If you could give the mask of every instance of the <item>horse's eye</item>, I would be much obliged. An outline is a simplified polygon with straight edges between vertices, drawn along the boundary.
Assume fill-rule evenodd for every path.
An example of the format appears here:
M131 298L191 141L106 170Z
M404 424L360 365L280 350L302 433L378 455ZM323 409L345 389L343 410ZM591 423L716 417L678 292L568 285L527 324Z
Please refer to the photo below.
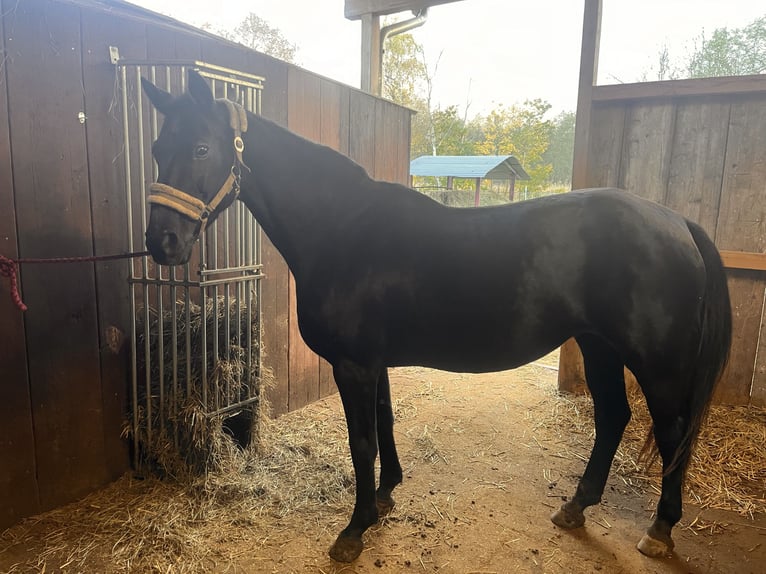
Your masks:
M200 144L196 146L195 151L194 153L196 158L201 159L203 159L207 157L209 149L207 145L203 144Z

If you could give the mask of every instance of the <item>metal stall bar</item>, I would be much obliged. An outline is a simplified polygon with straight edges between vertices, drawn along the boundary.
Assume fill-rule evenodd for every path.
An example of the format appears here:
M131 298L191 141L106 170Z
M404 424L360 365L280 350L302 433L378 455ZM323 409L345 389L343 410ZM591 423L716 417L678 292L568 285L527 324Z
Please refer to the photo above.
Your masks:
M180 401L199 393L206 416L232 415L251 407L259 397L260 355L260 280L263 276L260 255L260 229L250 213L237 202L220 216L220 222L210 228L200 242L199 261L185 265L182 271L174 267L166 270L144 258L130 267L131 349L131 394L134 467L140 468L141 444L171 427L175 446L179 446L178 418ZM259 113L264 78L198 62L161 61L149 62L120 60L114 49L113 57L121 90L126 198L128 203L129 247L142 243L147 221L147 181L157 179L156 167L146 156L149 145L158 135L159 122L156 110L143 104L140 81L142 75L164 88L172 93L181 93L185 88L186 69L193 67L210 80L219 95L233 98L254 113ZM198 328L191 324L198 314L200 319ZM243 361L237 367L231 366L234 359ZM133 229L139 221L141 229Z

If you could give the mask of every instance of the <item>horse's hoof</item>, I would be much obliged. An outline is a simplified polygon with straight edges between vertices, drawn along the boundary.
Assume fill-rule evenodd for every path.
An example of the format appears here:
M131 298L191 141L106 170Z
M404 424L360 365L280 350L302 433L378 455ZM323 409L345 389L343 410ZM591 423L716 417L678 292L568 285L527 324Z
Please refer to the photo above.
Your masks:
M385 516L391 512L395 506L395 502L392 497L389 496L385 498L376 497L376 505L379 517Z
M563 506L551 515L551 520L555 525L565 529L574 529L583 526L585 522L585 518L583 512L574 512L566 508L566 506Z
M363 543L361 538L353 538L340 535L337 539L329 551L329 556L334 560L338 562L349 563L355 560L360 554L363 548Z
M645 534L637 545L637 549L643 554L649 557L656 558L669 555L671 554L674 544L671 538L666 541L662 541Z

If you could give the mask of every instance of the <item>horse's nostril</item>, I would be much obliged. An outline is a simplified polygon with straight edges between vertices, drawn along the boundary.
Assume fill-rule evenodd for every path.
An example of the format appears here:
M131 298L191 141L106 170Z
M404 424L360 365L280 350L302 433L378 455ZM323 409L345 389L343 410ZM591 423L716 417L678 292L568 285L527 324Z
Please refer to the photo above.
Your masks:
M178 236L172 232L168 232L163 235L162 246L163 250L167 253L174 252L178 245Z

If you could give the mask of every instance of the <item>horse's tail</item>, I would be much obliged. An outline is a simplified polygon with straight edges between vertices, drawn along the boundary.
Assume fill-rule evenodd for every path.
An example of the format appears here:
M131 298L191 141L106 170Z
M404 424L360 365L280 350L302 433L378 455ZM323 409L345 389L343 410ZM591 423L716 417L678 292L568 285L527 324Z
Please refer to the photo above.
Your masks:
M690 422L687 432L678 448L673 460L666 472L688 461L703 423L706 417L716 383L718 382L728 361L732 338L732 314L726 274L720 255L713 242L699 225L687 220L687 225L705 264L706 275L705 292L703 297L700 322L700 339L694 369L690 380L691 388L689 408Z

